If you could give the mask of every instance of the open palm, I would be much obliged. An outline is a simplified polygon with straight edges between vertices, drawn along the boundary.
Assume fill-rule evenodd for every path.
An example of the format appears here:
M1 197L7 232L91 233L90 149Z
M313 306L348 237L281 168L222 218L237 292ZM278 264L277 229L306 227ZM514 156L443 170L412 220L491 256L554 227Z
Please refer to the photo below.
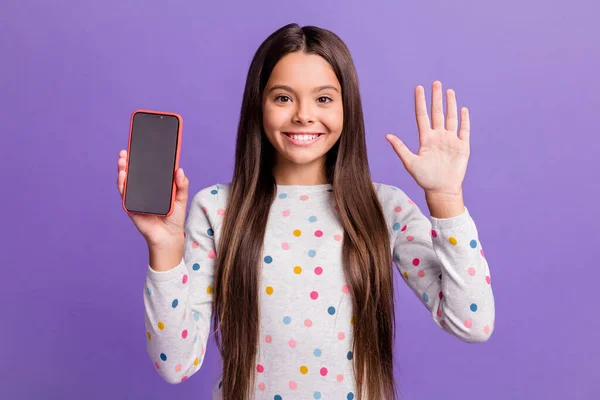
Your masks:
M441 82L435 81L432 85L431 113L432 119L431 124L428 115L424 89L420 84L415 90L415 110L420 142L420 147L417 154L412 153L400 139L393 135L386 135L387 139L392 145L407 171L424 190L430 193L448 194L453 195L460 192L465 175L470 153L470 124L468 110L465 106L461 108L460 132L457 128L459 124L455 91L450 89L446 91L447 115L444 123L442 88Z

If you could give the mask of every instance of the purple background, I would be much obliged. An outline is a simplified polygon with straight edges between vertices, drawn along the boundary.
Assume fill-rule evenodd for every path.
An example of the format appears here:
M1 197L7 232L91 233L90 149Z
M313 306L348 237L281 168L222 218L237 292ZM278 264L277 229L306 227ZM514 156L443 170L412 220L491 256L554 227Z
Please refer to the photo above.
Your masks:
M396 132L415 152L419 146L413 111L412 88L423 83L429 99L431 81L438 79L456 90L459 104L470 107L472 153L464 188L466 203L475 219L490 267L496 302L496 327L490 341L481 345L463 343L437 328L412 292L397 278L397 376L406 399L600 399L598 288L599 154L600 34L597 1L571 1L566 4L538 0L490 2L470 0L361 3L252 1L222 2L137 0L69 1L3 0L0 4L0 168L2 179L2 212L0 316L0 399L207 399L221 368L213 342L203 368L184 384L170 385L160 379L147 355L143 311L143 285L148 261L145 243L123 211L116 185L118 152L127 145L130 112L138 108L176 111L185 118L181 162L191 180L190 196L207 185L230 182L237 122L246 72L256 47L274 30L290 22L327 27L340 35L352 51L360 78L373 180L401 186L428 215L423 193L405 171L383 135Z

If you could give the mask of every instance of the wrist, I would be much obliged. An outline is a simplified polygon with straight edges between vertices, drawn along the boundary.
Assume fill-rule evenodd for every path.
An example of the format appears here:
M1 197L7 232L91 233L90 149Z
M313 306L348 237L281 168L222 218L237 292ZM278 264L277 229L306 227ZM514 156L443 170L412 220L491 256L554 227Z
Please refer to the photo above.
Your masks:
M443 219L450 218L460 215L465 211L464 198L463 200L462 189L453 193L426 192L425 195L427 204L429 208L431 217Z
M149 264L152 269L158 272L165 272L173 269L179 265L183 257L184 241L183 239L162 243L159 245L148 245L149 257Z

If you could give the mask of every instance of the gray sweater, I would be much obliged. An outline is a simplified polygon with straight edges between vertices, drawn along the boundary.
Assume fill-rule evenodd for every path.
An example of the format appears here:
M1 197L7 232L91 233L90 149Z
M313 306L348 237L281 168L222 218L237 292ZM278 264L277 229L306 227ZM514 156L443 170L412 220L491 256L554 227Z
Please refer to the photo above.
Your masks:
M282 400L297 399L352 399L356 397L351 353L353 315L352 302L341 262L343 230L333 211L331 184L308 186L278 186L276 198L271 208L265 235L259 291L260 323L259 349L256 362L257 379L254 391L256 399ZM374 184L386 218L394 263L406 283L420 300L438 327L466 342L483 342L489 338L494 328L495 309L488 264L484 255L475 224L467 209L461 215L445 219L427 218L402 190L385 184ZM148 353L159 374L170 383L182 382L198 371L203 363L212 314L212 289L216 251L230 185L211 186L200 191L192 199L185 226L186 239L183 259L177 267L167 272L157 272L148 266L144 296ZM221 383L219 379L213 391L213 399L221 399Z

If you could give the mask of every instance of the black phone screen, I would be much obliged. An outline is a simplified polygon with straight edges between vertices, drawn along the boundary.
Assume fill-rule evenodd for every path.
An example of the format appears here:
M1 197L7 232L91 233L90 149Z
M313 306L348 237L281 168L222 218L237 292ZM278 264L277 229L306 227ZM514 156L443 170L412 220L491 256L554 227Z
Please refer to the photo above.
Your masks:
M138 112L134 114L133 118L128 160L129 165L126 183L125 202L125 207L130 211L142 213L165 215L169 212L173 187L177 147L178 143L179 119L174 116Z

